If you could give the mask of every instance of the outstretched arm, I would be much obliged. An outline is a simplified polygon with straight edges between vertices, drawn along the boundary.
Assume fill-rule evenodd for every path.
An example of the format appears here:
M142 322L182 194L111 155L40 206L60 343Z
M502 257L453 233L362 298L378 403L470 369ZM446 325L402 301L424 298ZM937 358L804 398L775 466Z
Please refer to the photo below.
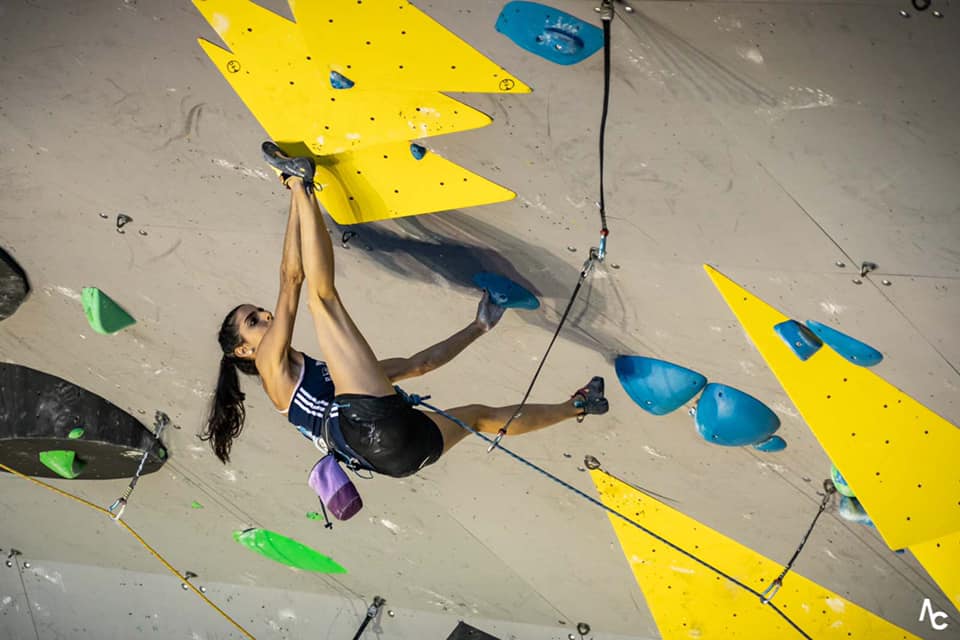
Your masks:
M287 356L291 341L304 277L301 258L301 233L298 207L295 200L291 200L291 206L284 241L280 272L280 291L274 313L274 321L264 336L257 351L256 363L269 396L274 399L284 377L288 377L289 362Z
M490 302L489 293L485 292L478 306L476 318L467 326L446 339L423 350L408 358L393 358L380 361L380 365L391 382L422 375L439 367L450 361L474 341L497 324L506 309Z

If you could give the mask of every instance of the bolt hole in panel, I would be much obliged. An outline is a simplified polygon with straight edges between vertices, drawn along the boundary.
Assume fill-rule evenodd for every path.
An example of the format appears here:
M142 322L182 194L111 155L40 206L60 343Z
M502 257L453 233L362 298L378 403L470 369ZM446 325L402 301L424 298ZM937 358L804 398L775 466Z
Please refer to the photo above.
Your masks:
M641 408L654 415L664 415L675 410L690 400L702 390L707 381L706 377L692 370L667 361L642 356L620 355L615 362L615 371L622 386L631 399Z
M724 446L739 446L762 443L772 436L780 426L780 420L772 410L760 401L746 393L729 386L717 383L710 383L705 387L696 407L695 420L698 431L707 442Z
M356 82L358 88L373 87L406 91L480 92L485 93L529 93L529 87L406 0L322 0L289 0L289 4L308 48L315 59L327 61L330 69L343 73Z
M320 56L306 51L297 25L251 2L224 0L195 0L196 6L227 45L229 51L202 39L200 45L273 140L303 142L313 155L327 155L387 142L464 131L485 126L493 122L489 116L458 101L436 92L418 90L392 91L372 88L361 92L356 71L338 71L336 83L355 82L358 86L348 91L332 86L331 70L323 66ZM243 27L254 23L258 27L250 33Z
M611 525L659 630L659 637L672 640L707 639L790 639L801 636L769 606L762 605L760 599L699 563L612 514L608 514ZM600 470L592 470L590 474L603 504L628 516L639 524L761 593L783 569L782 560L775 562ZM773 605L782 610L810 637L819 640L882 639L889 640L914 640L915 636L793 571L773 599Z
M883 355L877 350L863 342L821 323L809 319L806 324L819 338L837 353L853 364L864 367L871 367L882 361Z
M497 19L496 30L506 36L518 46L547 60L562 65L570 65L578 63L592 55L603 46L603 30L564 12L545 5L531 2L514 1L506 4Z
M148 474L158 470L166 460L167 452L148 429L133 416L101 397L61 378L19 365L0 362L0 462L22 473L35 477L94 479L128 478L133 476L145 451L150 451L142 473Z
M822 349L816 356L802 362L771 328L789 318L711 267L704 268L829 457L841 471L890 549L900 549L960 532L960 430L866 368L853 364L832 349Z

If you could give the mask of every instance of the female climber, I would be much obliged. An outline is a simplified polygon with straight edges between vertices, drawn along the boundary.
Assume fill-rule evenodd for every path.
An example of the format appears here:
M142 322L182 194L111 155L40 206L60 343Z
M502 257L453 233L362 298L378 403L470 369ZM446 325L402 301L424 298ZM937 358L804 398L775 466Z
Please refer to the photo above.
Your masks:
M414 409L392 384L396 381L424 374L446 363L496 325L505 309L491 302L488 291L481 298L475 320L452 336L407 358L378 359L344 307L334 283L334 259L332 243L312 187L315 169L312 158L288 158L272 141L263 144L264 155L292 194L283 250L279 296L274 314L252 304L240 304L225 316L218 337L222 355L216 391L201 439L208 440L220 461L228 463L232 442L240 433L246 416L237 371L257 377L271 401L304 435L372 471L394 477L410 476L438 459L468 433L464 428L440 414ZM607 413L608 403L603 394L603 378L595 377L567 401L554 404L528 404L511 424L510 434L517 435L549 426L568 418ZM307 280L307 302L326 361L317 360L290 346L303 280ZM472 404L451 409L448 413L480 432L496 433L516 411L517 406L497 407Z

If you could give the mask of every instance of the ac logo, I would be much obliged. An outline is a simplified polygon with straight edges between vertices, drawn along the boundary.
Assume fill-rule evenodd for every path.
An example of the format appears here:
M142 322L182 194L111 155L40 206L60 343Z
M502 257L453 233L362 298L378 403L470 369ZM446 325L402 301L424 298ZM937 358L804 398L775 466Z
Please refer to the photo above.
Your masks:
M947 622L938 623L938 620L947 618L948 617L946 613L938 611L934 611L931 602L929 598L925 598L922 605L920 615L918 621L923 622L925 616L929 616L929 621L933 629L940 631L945 629L949 626Z

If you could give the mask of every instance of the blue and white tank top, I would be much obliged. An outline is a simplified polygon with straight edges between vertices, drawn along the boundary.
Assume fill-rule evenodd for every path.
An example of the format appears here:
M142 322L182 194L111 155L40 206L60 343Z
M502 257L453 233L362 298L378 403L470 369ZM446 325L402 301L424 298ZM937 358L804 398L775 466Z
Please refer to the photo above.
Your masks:
M332 404L330 415L331 420L338 420L338 406L334 402L335 388L325 362L316 360L303 353L304 361L297 384L293 393L287 410L280 413L286 413L289 421L306 437L312 440L322 433L323 417L328 405Z

